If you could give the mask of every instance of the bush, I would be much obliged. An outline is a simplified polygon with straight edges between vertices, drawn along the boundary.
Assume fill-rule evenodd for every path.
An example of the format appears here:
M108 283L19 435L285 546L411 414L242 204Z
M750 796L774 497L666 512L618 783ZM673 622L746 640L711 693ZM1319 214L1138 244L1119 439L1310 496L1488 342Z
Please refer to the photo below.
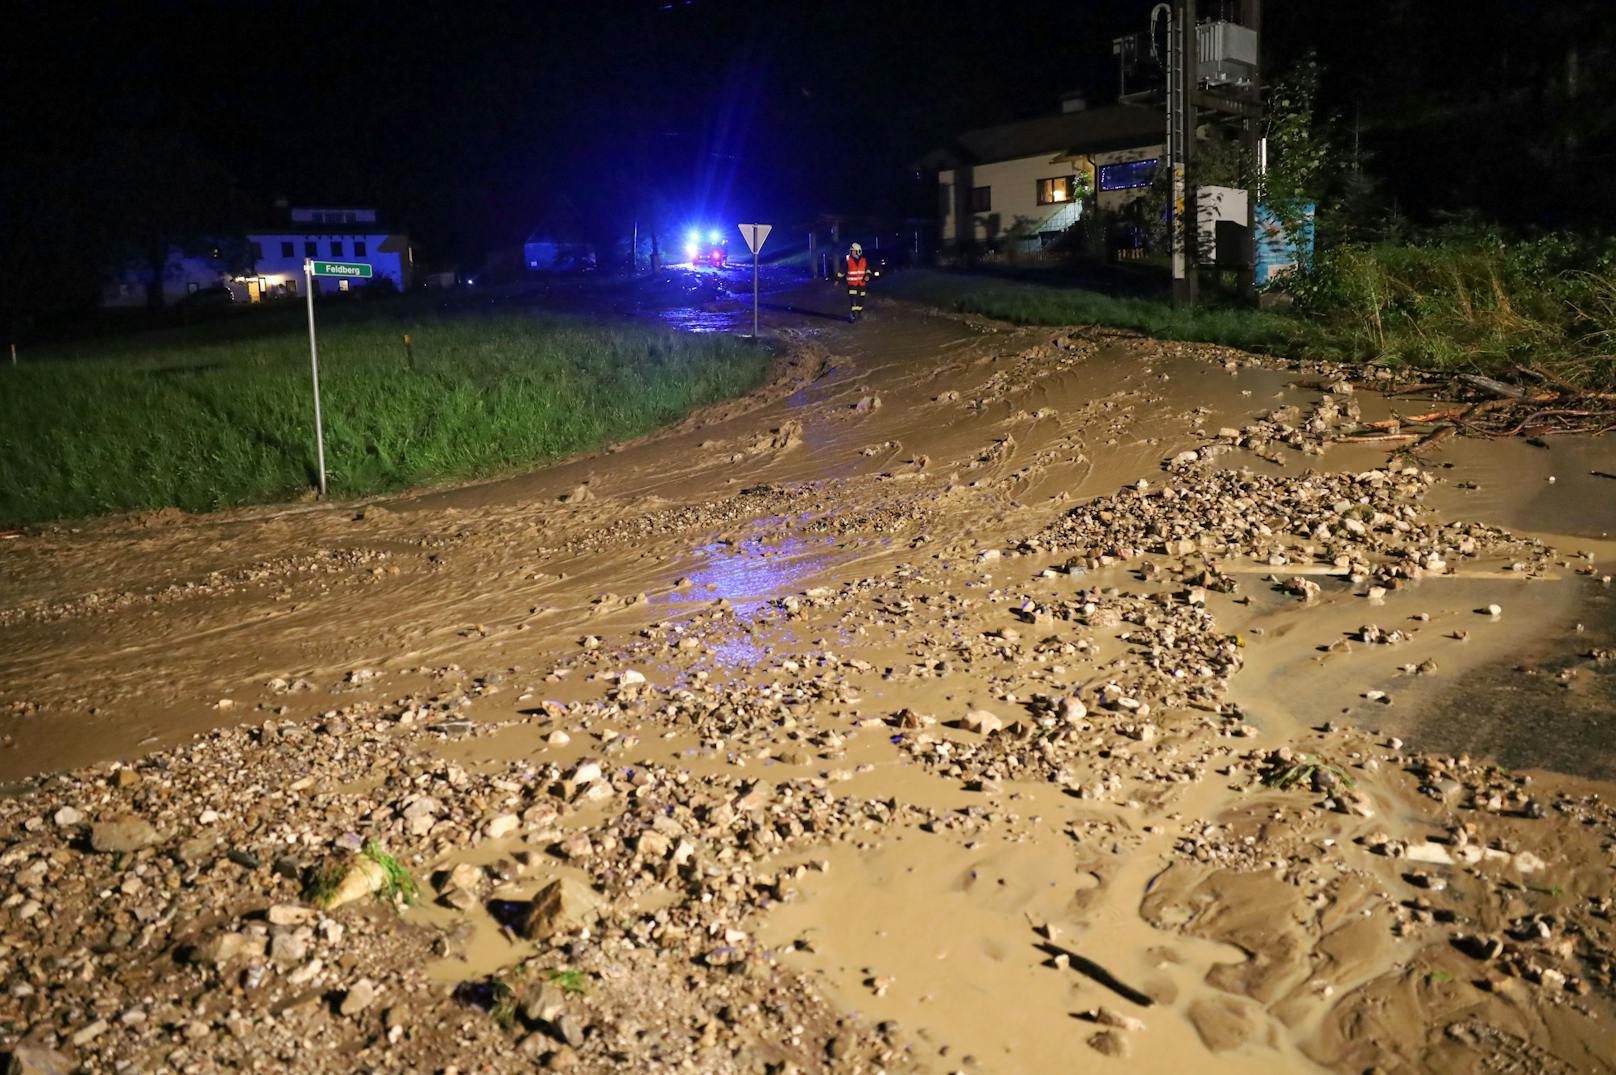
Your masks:
M1580 375L1596 375L1616 336L1616 244L1557 234L1515 243L1485 229L1461 227L1444 230L1416 243L1345 244L1322 252L1311 271L1286 280L1284 287L1296 297L1300 313L1319 320L1336 346L1350 356L1442 369L1569 363Z

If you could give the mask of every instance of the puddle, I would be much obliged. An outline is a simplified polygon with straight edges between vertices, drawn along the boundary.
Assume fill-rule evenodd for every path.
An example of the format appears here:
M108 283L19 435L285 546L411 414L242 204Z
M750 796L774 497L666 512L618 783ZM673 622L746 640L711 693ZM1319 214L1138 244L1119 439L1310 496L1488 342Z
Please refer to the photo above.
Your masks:
M1492 758L1505 767L1520 769L1546 769L1595 779L1616 780L1616 659L1594 661L1587 656L1592 650L1616 651L1616 589L1590 581L1582 584L1583 597L1574 614L1585 630L1563 621L1556 629L1521 634L1509 655L1475 669L1434 697L1417 719L1396 722L1413 744L1448 753Z

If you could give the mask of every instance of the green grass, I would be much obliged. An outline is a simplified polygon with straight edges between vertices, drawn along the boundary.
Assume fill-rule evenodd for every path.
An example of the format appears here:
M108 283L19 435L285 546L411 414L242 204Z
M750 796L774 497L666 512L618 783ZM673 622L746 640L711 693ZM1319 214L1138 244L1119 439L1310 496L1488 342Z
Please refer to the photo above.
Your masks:
M1616 241L1549 235L1527 240L1507 240L1497 235L1439 232L1415 242L1341 245L1321 252L1311 273L1285 281L1296 308L1284 313L1213 304L1182 310L1163 299L1117 297L1089 290L989 275L917 270L897 274L880 289L898 298L1029 325L1095 325L1136 331L1152 337L1222 344L1257 352L1385 364L1441 372L1478 372L1512 376L1516 367L1534 367L1581 386L1607 389L1616 383Z
M1021 324L1038 325L1094 325L1133 330L1155 338L1219 343L1251 350L1285 350L1300 343L1305 330L1295 317L1231 307L1206 306L1184 309L1160 299L1116 297L1080 288L929 270L912 270L896 274L880 290L895 297L965 313L972 313Z
M728 337L686 335L654 327L512 312L414 316L396 307L321 314L320 363L330 492L337 497L366 495L437 482L508 472L650 432L704 404L743 393L762 381L770 359L764 348ZM0 369L0 525L18 525L118 511L172 507L195 511L296 498L314 486L316 470L306 324L291 310L265 314L32 355L33 360ZM405 360L404 333L413 339L413 363Z
M581 995L586 992L586 985L583 972L575 969L564 968L548 971L547 980L557 985L564 994Z
M407 905L414 905L419 900L419 887L412 875L398 860L374 841L367 841L363 847L363 855L381 866L386 878L378 895L383 898L400 900Z

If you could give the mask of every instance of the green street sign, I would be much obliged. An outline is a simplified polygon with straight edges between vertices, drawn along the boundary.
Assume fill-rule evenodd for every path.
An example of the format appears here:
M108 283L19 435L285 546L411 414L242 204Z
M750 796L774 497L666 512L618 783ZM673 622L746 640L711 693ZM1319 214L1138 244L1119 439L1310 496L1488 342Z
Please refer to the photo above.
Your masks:
M357 278L371 278L373 274L372 266L367 263L360 263L314 260L311 264L311 273L315 276Z

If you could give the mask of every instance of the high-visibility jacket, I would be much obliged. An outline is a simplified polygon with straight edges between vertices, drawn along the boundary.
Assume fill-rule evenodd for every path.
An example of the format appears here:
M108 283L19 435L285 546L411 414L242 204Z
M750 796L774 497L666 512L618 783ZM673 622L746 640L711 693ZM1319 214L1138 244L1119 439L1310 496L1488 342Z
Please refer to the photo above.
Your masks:
M866 259L849 254L846 260L846 274L848 285L852 287L864 287L867 281L868 273Z

